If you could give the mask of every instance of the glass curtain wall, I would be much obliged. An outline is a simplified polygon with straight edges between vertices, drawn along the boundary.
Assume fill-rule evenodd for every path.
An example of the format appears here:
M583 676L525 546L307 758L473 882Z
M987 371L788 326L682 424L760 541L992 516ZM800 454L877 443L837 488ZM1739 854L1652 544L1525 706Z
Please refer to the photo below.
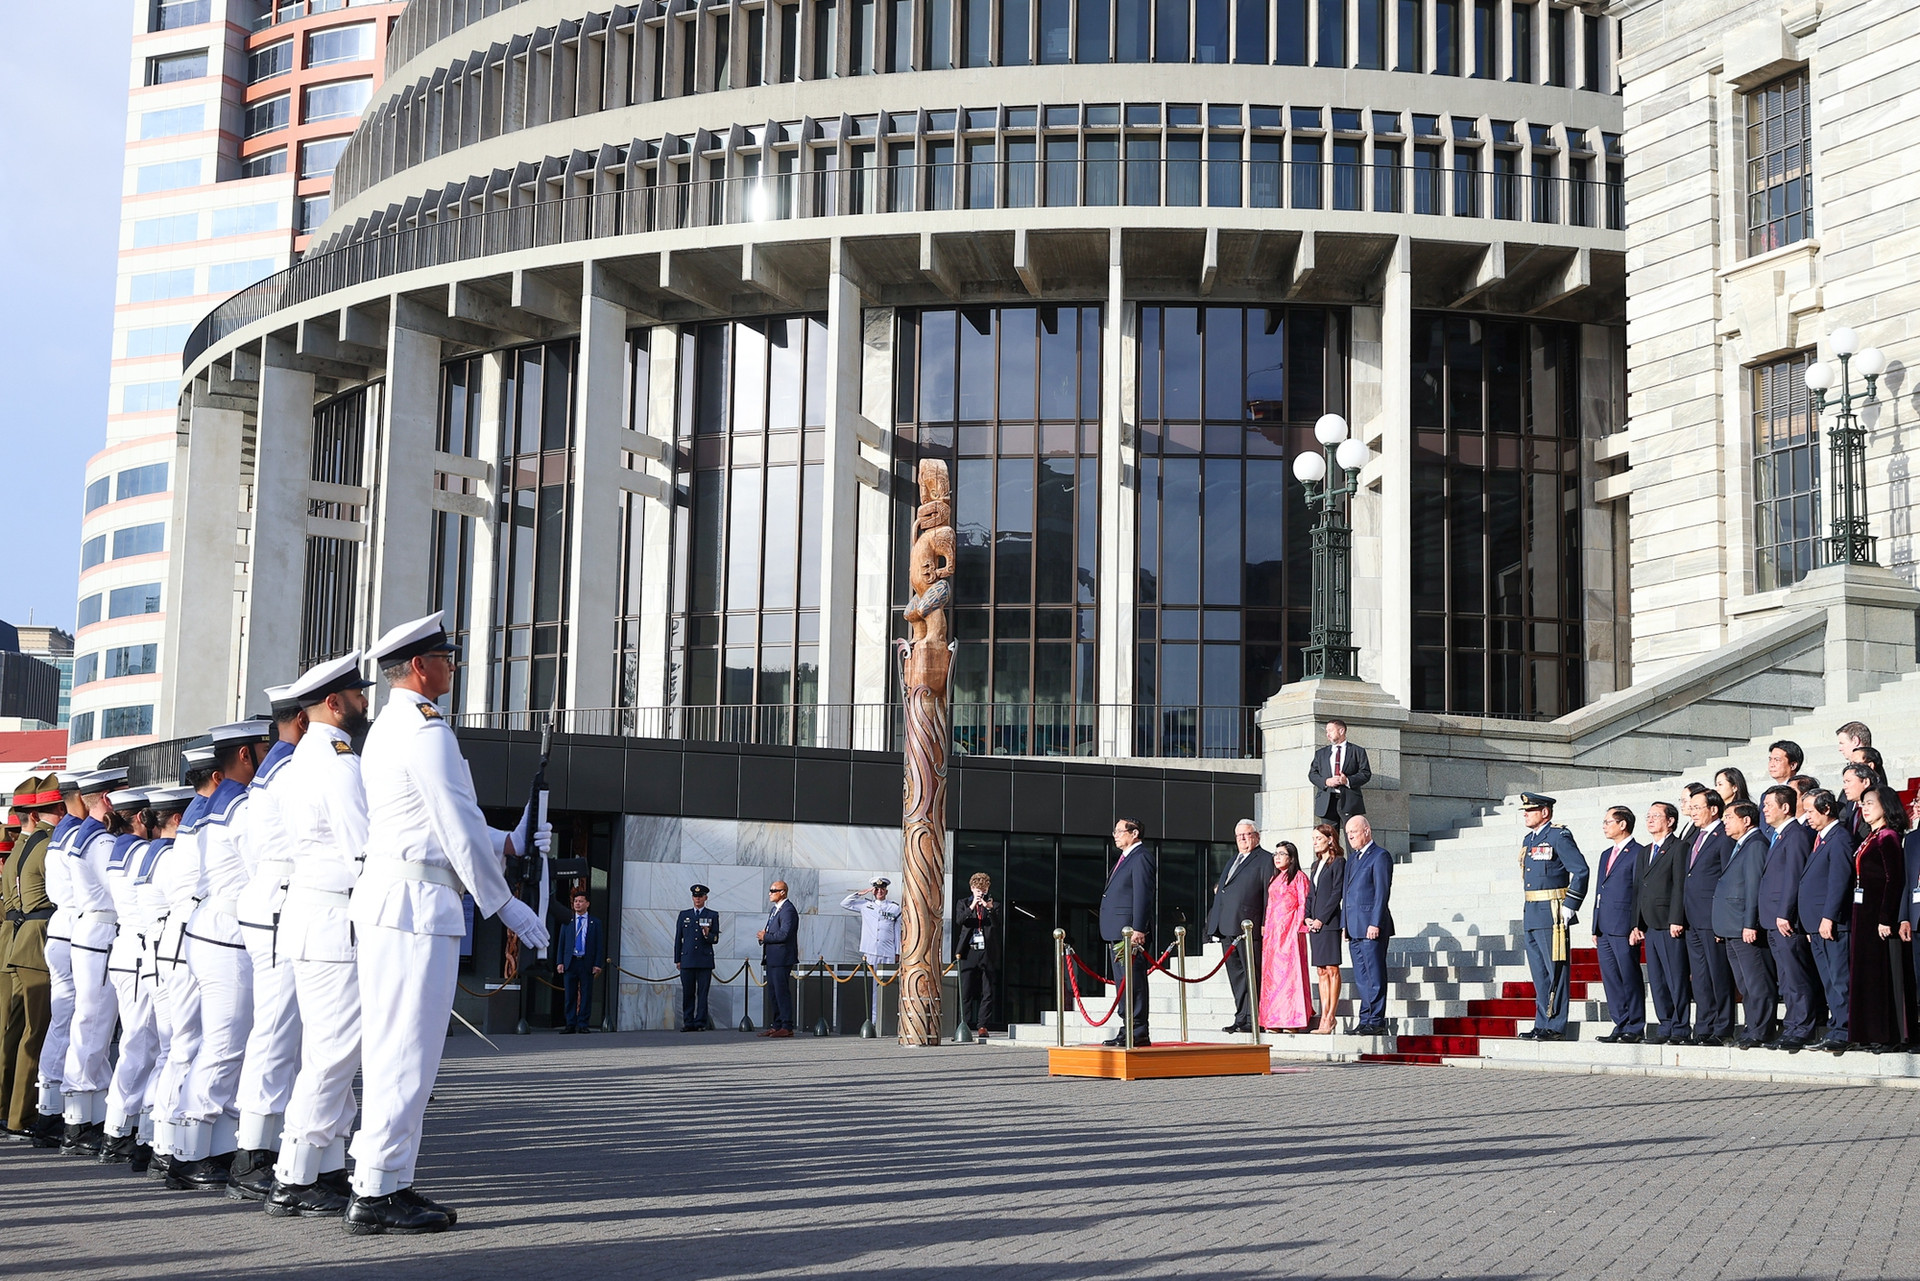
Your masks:
M1095 750L1100 382L1100 306L935 309L900 316L896 409L904 476L921 457L947 459L955 492L954 658L951 697L955 741L969 754L1087 754ZM908 635L902 613L908 594L907 562L918 489L904 481L896 492L894 547L894 635Z
M446 630L460 648L460 661L455 670L453 687L441 702L446 709L460 709L472 659L468 643L474 564L474 518L449 511L434 511L431 516L431 606L444 612ZM441 414L435 447L442 453L474 459L481 408L483 356L450 361L442 366ZM466 495L477 493L477 483L473 478L441 472L436 475L436 488Z
M1543 720L1559 716L1584 703L1578 491L1579 476L1577 330L1574 326L1415 313L1413 329L1411 391L1414 437L1412 603L1414 614L1413 705L1415 709Z
M818 702L819 604L827 389L832 372L825 316L810 315L690 326L682 330L678 438L690 504L677 509L673 686L685 711L686 736L811 745L819 729L812 709Z
M1099 903L1116 851L1104 838L959 830L955 833L953 875L956 908L967 900L969 877L983 871L993 879L993 897L1001 904L1002 928L997 937L998 956L997 1027L1012 1023L1035 1023L1054 1006L1053 929L1064 928L1069 944L1095 972L1105 972L1098 918ZM1230 843L1149 841L1157 851L1157 947L1171 946L1175 926L1186 925L1190 958L1197 956L1211 890L1234 850ZM1083 997L1104 999L1104 986L1082 976L1079 981Z
M1241 755L1253 744L1253 712L1286 680L1300 678L1310 619L1310 516L1288 471L1293 455L1315 448L1310 427L1323 412L1346 412L1347 315L1339 309L1142 306L1139 331L1138 642L1135 753L1148 756Z
M497 712L543 711L556 705L563 684L568 631L565 614L570 568L570 524L572 513L572 450L578 340L571 339L513 349L506 354L502 393L499 532L491 702Z
M311 535L306 539L301 636L301 669L352 650L358 608L361 542ZM367 443L366 429L370 414L377 419L378 410L368 404L378 393L377 386L362 386L326 401L315 410L309 471L311 480L350 486L364 485ZM357 523L365 517L360 506L309 499L308 516Z

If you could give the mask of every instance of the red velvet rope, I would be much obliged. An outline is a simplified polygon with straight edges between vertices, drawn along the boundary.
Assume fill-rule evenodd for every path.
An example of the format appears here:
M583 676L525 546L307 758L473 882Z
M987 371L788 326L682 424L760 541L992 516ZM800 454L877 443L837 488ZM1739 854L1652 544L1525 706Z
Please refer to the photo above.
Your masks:
M1088 969L1070 948L1065 954L1070 962L1067 971L1067 976L1072 989L1075 1003L1082 1017L1093 1027L1101 1027L1111 1020L1117 1011L1121 995L1117 984L1113 1002L1105 1016L1095 1020L1085 1007L1078 986L1077 977L1074 972L1075 967L1086 971L1090 977L1104 981L1104 977Z
M1237 942L1227 946L1219 963L1208 973L1198 977L1184 978L1165 969L1163 964L1166 959L1166 953L1150 967L1179 982L1190 985L1203 982L1211 978L1223 968L1227 958L1233 954L1238 946Z

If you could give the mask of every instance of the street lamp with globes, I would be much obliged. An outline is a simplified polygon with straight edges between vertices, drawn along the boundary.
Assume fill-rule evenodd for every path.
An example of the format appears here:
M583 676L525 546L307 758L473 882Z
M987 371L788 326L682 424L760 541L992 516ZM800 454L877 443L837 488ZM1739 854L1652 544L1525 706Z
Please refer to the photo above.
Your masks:
M1857 332L1844 326L1829 334L1829 345L1839 361L1838 378L1829 363L1815 362L1806 369L1803 382L1812 394L1816 418L1831 402L1837 409L1835 425L1829 433L1834 496L1834 509L1827 552L1827 563L1875 564L1876 541L1869 531L1864 472L1866 429L1860 424L1855 405L1876 403L1876 381L1886 368L1885 355L1875 347L1860 348ZM1864 376L1865 391L1855 392L1850 385L1853 371ZM1841 391L1830 398L1829 393L1837 381Z
M1349 437L1348 423L1338 414L1322 415L1313 429L1323 453L1302 453L1293 460L1293 474L1302 483L1309 508L1318 510L1318 520L1313 530L1311 641L1305 653L1306 678L1357 679L1357 651L1351 642L1351 528L1347 518L1347 499L1357 492L1357 474L1371 455L1365 442ZM1335 485L1336 469L1344 473L1344 484Z

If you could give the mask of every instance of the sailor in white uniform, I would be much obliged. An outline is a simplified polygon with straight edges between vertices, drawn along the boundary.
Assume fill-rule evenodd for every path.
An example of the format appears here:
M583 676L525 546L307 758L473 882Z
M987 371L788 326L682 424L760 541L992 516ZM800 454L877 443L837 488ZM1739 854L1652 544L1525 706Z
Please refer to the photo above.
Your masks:
M351 1195L346 1172L347 1143L357 1109L352 1087L361 1059L361 1006L349 901L367 845L367 807L358 758L350 743L369 727L360 650L317 665L288 687L288 696L302 708L309 727L274 787L282 791L283 820L293 837L291 877L280 919L278 940L282 964L290 966L302 1024L299 1068L286 1109L280 1154L265 1212L276 1217L340 1217Z
M116 833L107 870L107 880L117 920L117 931L107 959L107 971L115 997L120 1030L119 1051L107 1091L104 1138L100 1161L116 1164L131 1160L138 1141L137 1132L149 1078L156 1064L158 1039L152 1016L151 994L139 981L143 947L133 876L149 838L147 802L150 788L128 788L109 793L108 803L118 820L113 825L125 824L127 830Z
M155 788L149 793L150 837L138 847L126 870L130 891L130 909L122 914L122 932L139 940L136 1007L151 1023L154 1035L153 1059L137 1096L129 1083L126 1092L127 1106L137 1117L136 1139L128 1161L134 1174L150 1172L156 1143L155 1104L172 1037L171 1011L162 999L158 970L159 939L166 912L165 898L151 880L159 859L170 850L186 809L197 798L192 788L183 787ZM123 1044L127 1034L123 1017Z
M842 908L860 913L862 918L860 950L877 978L870 983L870 1018L877 1028L880 1020L877 974L880 965L897 965L899 951L901 906L888 898L890 879L883 876L872 880L870 891L849 893L842 901Z
M202 1038L184 1085L175 1163L166 1180L169 1188L225 1192L238 1142L237 1086L252 1015L252 966L238 925L238 895L246 886L249 871L239 845L250 784L273 736L269 721L248 721L219 726L208 732L216 753L215 770L199 787L209 804L197 831L198 881L193 909L185 927L187 960L201 999Z
M118 1015L116 996L108 974L108 961L117 930L117 915L107 878L117 833L108 823L123 824L125 819L114 819L108 795L126 784L127 769L99 770L79 777L79 794L88 814L69 838L68 884L73 920L70 947L74 1000L69 1045L63 1075L65 1135L64 1152L97 1157L105 1146L106 1096L112 1075L110 1051Z
M369 651L389 687L389 697L367 737L362 766L371 823L366 860L352 899L363 1016L363 1125L353 1141L353 1196L344 1219L354 1234L442 1231L453 1224L454 1215L412 1189L426 1104L439 1067L455 992L460 941L467 929L461 891L472 895L478 915L495 916L529 948L545 949L549 934L537 911L512 896L504 879L503 858L512 852L513 833L487 827L453 729L434 702L452 689L456 650L437 613L391 629ZM551 843L551 827L541 822L532 842L543 853ZM515 830L527 831L525 814Z
M287 785L282 781L291 757L307 726L305 715L284 686L266 689L277 737L251 781L240 822L239 849L250 871L237 900L237 917L252 972L252 1017L237 1088L238 1148L229 1174L228 1197L239 1200L264 1201L271 1191L285 1111L299 1065L301 1033L290 964L277 946L277 927L290 875L293 841L282 816Z
M61 777L58 788L67 811L56 825L45 853L45 893L56 910L46 924L45 960L49 973L50 996L49 1023L38 1064L39 1112L45 1117L60 1117L64 1111L64 1078L74 1006L74 987L70 945L74 916L70 871L72 840L89 815L78 793L80 773Z
M199 843L214 788L212 782L218 753L209 741L185 747L181 754L184 779L194 793L176 828L171 844L158 851L143 885L143 901L152 901L157 927L153 956L157 978L156 1015L166 1050L150 1103L154 1124L154 1158L149 1177L169 1176L187 1133L181 1125L185 1087L202 1040L201 994L187 961L185 926L197 903L199 891Z

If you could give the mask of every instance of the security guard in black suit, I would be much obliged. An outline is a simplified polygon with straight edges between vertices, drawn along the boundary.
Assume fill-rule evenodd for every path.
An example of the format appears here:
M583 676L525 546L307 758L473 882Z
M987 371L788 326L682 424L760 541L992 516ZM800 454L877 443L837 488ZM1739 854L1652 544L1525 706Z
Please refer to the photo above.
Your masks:
M1565 1035L1570 989L1568 928L1577 922L1577 911L1585 897L1590 870L1570 831L1551 821L1556 798L1526 791L1520 796L1522 815L1528 827L1520 857L1525 893L1524 917L1527 956L1535 990L1536 1012L1533 1028L1521 1037L1538 1040L1559 1040Z
M706 906L709 890L705 885L691 885L693 907L683 910L677 918L674 947L676 967L679 971L683 993L683 1032L706 1031L709 1026L708 992L715 965L714 948L720 937L720 924L718 914Z

